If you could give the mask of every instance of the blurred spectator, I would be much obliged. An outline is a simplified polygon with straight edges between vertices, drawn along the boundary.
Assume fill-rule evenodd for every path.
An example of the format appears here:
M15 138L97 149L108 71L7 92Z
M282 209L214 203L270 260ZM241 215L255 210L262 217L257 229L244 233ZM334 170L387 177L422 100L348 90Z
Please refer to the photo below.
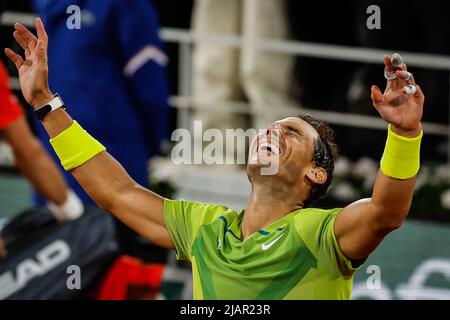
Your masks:
M244 97L248 99L255 112L252 125L256 128L265 128L268 123L277 119L284 106L292 106L296 104L293 98L293 69L295 58L289 55L269 52L246 47L241 50L235 48L214 44L200 43L195 45L193 72L193 96L207 105L219 101L242 101ZM241 35L246 39L275 39L280 40L287 39L290 33L287 21L286 0L195 0L194 5L192 31L198 33L216 33L228 35ZM232 128L244 128L249 127L243 115L230 112L222 112L203 110L199 104L195 119L203 120L203 126L208 128L212 127L221 129ZM266 107L272 107L269 111Z
M78 198L67 186L61 174L38 140L33 135L28 125L18 101L9 88L9 84L8 75L5 68L0 61L0 131L11 146L14 153L17 166L43 197L48 201L47 205L59 220L74 219L78 218L83 212L83 206Z
M150 0L135 0L131 2L120 0L99 1L95 0L34 0L34 4L37 14L44 19L51 42L49 46L49 67L51 71L49 79L52 90L59 93L75 118L90 132L103 142L110 153L119 160L128 172L139 184L148 185L147 160L157 153L161 142L167 134L168 86L165 71L167 60L161 40L158 35L159 25L158 18ZM136 234L117 220L119 239L126 253L135 246ZM72 187L85 203L92 202L71 175L66 173L66 177ZM70 29L68 26L76 11L67 14L68 7L77 9L76 5L81 9L80 28ZM51 150L47 137L41 125L39 127L39 135L47 148Z
M46 198L48 208L55 216L60 221L77 219L82 215L84 210L83 205L79 199L67 186L62 176L56 166L37 139L33 135L24 116L22 109L18 101L11 91L9 85L8 75L5 68L0 61L0 132L11 146L14 153L17 166L42 196ZM0 257L6 256L7 251L0 234Z

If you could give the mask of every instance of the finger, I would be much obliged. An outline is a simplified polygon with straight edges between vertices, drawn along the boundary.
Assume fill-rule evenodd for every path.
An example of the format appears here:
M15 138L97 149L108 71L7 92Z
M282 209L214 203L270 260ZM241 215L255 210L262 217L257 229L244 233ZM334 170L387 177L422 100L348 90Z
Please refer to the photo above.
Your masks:
M417 92L417 87L414 85L408 85L404 87L403 86L402 92L405 94L410 95L408 94L415 95Z
M385 69L384 70L384 76L387 81L387 88L391 88L391 87L396 85L396 81L395 83L394 80L397 80L396 69L392 64L392 57L388 55L385 55L384 58Z
M14 26L16 30L23 40L27 43L27 46L32 52L35 48L37 43L37 39L35 35L32 33L25 27L19 23L16 23Z
M20 34L19 32L15 31L14 33L13 31L13 36L18 44L19 44L22 49L24 50L28 49L28 44Z
M406 71L407 69L407 65L405 64L401 55L397 53L396 53L392 55L391 62L395 70L401 70Z
M383 100L383 95L381 91L378 86L374 85L371 88L371 98L373 102L374 107L378 110L380 109L379 106L379 105Z
M415 86L416 88L416 93L413 95L417 98L423 101L425 98L423 93L422 90L419 85L416 84Z
M45 46L43 40L39 39L36 47L36 51L37 57L39 61L46 62L47 60L47 54Z
M20 33L22 37L28 41L34 41L36 44L38 40L36 36L24 26L23 25L19 23L15 23L14 26L16 31Z
M399 80L403 81L406 84L404 85L413 84L411 85L415 84L415 80L413 74L407 71L396 71L396 74Z
M35 24L38 36L38 39L42 40L45 48L47 47L48 43L48 36L45 29L44 25L41 19L40 18L36 18L36 20Z
M416 94L417 96L421 96L422 95L423 97L423 93L419 85L416 84L415 86L416 88Z
M8 48L6 48L5 51L5 53L10 60L14 63L17 69L21 69L20 68L24 62L23 58L12 50Z
M403 59L400 54L396 53L395 53L391 56L393 57L386 55L384 56L384 60L385 68L386 72L391 73L389 72L394 72L397 70L405 70L406 72L406 64L404 64Z
M36 42L33 40L30 42L24 38L22 34L20 32L16 31L13 34L14 37L19 44L25 51L25 52L29 51L30 55L34 50L36 46Z
M389 55L385 55L384 58L385 69L389 72L393 71L394 69L393 65L392 67L391 57Z
M396 75L395 71L388 71L386 68L384 71L384 76L386 80L396 80L397 78L397 73Z
M34 52L36 45L37 45L37 41L33 40L32 40L28 42L28 47L31 53Z
M403 59L400 54L396 53L394 53L391 58L391 63L393 67L398 69L401 68L402 68L403 64L404 64Z

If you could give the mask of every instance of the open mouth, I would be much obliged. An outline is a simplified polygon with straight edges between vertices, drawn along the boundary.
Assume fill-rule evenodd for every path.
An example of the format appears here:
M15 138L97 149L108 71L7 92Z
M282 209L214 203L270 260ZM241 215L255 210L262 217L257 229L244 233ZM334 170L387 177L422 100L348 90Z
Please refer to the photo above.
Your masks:
M264 152L268 154L269 155L278 155L280 154L280 150L279 147L273 144L265 142L259 145L257 151L260 152Z

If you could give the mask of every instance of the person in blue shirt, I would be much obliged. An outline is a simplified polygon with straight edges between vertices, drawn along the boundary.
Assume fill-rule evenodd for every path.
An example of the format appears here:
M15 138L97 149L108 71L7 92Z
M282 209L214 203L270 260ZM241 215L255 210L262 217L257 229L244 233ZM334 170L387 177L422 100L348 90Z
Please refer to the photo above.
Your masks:
M49 75L50 86L64 98L65 104L86 130L99 138L118 161L120 161L136 182L144 186L148 185L147 161L157 153L161 143L167 133L168 115L169 108L168 103L169 90L165 67L168 60L164 52L163 44L159 36L159 22L151 0L135 0L131 1L115 0L102 1L94 0L33 0L33 5L36 12L46 23L48 34L52 41L48 49L50 67L52 71ZM64 173L70 186L85 204L94 204L69 173ZM41 124L36 124L38 135L49 152L57 159L49 143L47 135Z

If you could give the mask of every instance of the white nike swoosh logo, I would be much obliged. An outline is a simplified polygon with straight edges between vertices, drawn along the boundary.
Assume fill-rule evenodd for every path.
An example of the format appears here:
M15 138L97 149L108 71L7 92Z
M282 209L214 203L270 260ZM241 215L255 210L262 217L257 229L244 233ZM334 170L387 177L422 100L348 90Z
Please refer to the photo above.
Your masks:
M284 234L281 234L281 235L271 242L267 244L262 244L261 248L263 251L267 250L277 242Z

